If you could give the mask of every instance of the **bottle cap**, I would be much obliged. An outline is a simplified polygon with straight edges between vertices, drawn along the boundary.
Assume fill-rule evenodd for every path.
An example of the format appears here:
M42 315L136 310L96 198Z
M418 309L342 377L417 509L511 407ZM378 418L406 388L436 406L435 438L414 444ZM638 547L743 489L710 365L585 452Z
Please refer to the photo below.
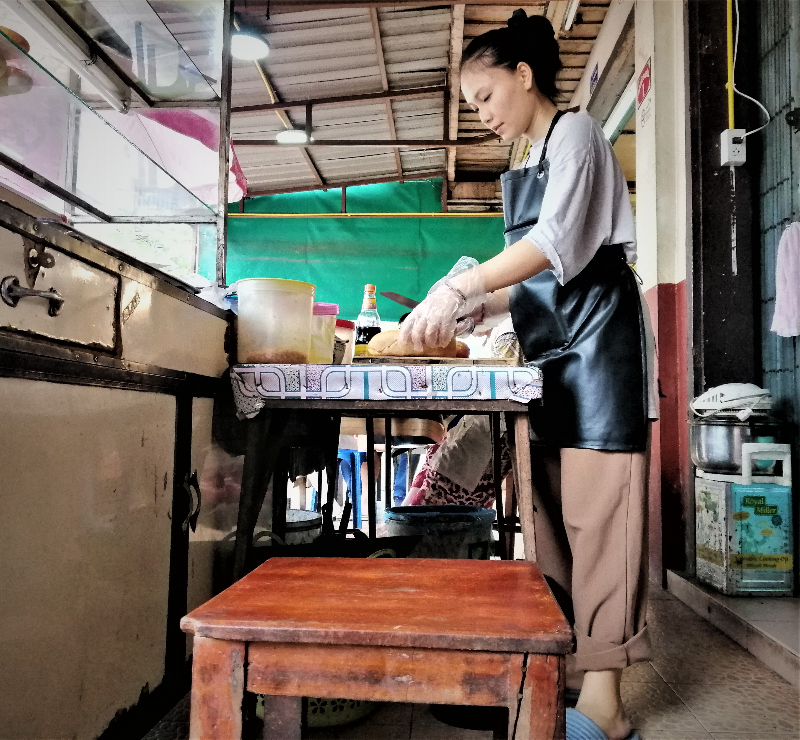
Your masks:
M336 327L339 328L354 330L355 328L355 322L349 320L341 319L336 318Z
M376 286L373 284L366 284L365 287L365 292L370 293L375 293L376 291Z
M339 312L339 305L337 304L321 302L315 302L313 306L313 315L331 315L336 316Z

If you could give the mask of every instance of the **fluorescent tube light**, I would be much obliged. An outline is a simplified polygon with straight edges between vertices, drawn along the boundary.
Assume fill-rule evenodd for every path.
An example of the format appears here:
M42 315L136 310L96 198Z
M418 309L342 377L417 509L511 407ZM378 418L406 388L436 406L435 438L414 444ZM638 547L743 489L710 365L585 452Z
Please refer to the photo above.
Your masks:
M286 144L304 144L314 139L313 137L309 138L304 130L300 129L287 129L277 133L275 138L279 143Z
M122 98L116 86L102 71L97 68L94 62L78 44L52 22L32 3L19 0L11 0L9 4L22 21L30 26L51 48L74 72L91 83L97 90L99 94L111 107L120 112L127 112L129 105Z
M569 31L573 25L575 20L580 3L580 0L569 0L569 4L565 13L563 26L565 31Z

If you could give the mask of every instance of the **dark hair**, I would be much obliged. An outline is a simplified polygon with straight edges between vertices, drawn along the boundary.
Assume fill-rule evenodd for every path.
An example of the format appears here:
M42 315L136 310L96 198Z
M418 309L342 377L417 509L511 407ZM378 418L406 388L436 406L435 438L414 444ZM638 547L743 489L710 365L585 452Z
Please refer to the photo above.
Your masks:
M558 94L555 78L562 66L559 55L559 48L552 25L546 17L535 15L528 17L523 9L516 9L507 22L507 27L489 31L473 39L462 54L461 69L468 63L480 62L490 66L502 67L514 71L520 62L528 64L532 71L538 89L553 102Z

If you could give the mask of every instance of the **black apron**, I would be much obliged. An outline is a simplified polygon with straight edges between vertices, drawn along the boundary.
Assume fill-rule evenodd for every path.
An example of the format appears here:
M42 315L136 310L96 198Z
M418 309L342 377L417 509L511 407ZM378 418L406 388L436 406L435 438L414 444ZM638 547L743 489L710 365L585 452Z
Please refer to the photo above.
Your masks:
M626 262L622 245L603 245L579 274L562 286L550 269L510 288L510 312L525 360L541 368L543 375L543 403L530 409L532 429L540 442L552 446L624 451L645 451L647 440L647 369L644 319L635 275ZM549 138L562 113L558 112L554 118L544 142L538 166L509 171L501 176L506 246L519 241L537 223L549 177L549 163L546 157Z

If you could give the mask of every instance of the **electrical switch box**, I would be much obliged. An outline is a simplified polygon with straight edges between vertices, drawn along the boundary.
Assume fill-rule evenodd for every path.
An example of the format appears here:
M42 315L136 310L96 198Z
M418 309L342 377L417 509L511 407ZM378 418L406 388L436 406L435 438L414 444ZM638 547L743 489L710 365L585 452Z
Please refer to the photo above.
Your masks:
M746 163L746 144L745 135L746 131L743 129L726 129L721 134L720 153L721 151L721 166L739 166Z

